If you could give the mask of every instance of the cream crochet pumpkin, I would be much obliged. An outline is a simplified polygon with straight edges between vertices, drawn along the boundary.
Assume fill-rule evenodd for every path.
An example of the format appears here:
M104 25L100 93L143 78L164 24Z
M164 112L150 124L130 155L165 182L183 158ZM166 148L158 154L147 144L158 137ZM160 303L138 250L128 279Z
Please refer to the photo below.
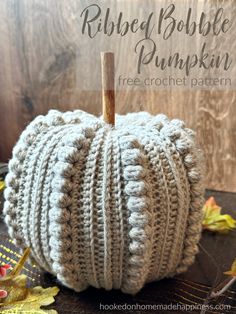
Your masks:
M81 291L89 286L120 289L124 292L133 294L139 291L145 283L184 272L194 259L201 231L201 211L203 190L201 184L201 155L194 141L194 132L184 127L184 123L179 120L169 120L163 115L153 116L145 112L134 113L124 116L116 115L116 126L113 128L98 118L79 110L64 113L52 110L45 116L38 116L23 132L13 151L13 156L9 164L9 173L6 178L5 203L4 212L10 235L21 248L30 247L34 259L42 268L55 275L65 285L77 291Z

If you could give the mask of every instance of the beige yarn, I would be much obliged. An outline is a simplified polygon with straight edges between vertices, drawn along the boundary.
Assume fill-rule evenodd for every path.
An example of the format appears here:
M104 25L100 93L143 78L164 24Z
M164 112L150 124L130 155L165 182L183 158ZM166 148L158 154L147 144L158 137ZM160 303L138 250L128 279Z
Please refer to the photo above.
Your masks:
M89 286L120 289L124 292L133 294L139 291L145 283L184 272L194 259L201 231L201 211L203 191L201 181L201 155L194 141L194 132L184 127L184 123L179 120L169 120L163 115L153 116L145 112L129 114L125 116L117 115L115 129L105 124L101 119L79 110L63 113L52 109L46 116L38 116L24 131L14 149L6 181L4 214L10 235L20 247L31 247L33 257L40 266L56 276L65 285L81 292Z

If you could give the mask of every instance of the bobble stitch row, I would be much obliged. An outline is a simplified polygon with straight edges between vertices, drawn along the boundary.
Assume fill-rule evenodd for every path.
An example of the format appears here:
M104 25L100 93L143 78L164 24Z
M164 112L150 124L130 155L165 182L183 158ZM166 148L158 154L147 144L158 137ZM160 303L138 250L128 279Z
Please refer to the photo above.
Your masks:
M149 260L151 252L151 245L152 231L149 225L151 221L151 215L150 210L148 207L150 200L148 192L149 188L146 181L146 174L145 165L147 165L147 161L135 137L125 136L120 139L122 151L122 160L125 176L125 191L128 198L127 205L129 212L129 216L130 232L129 230L130 244L129 246L130 250L129 265L127 271L129 277L129 281L124 280L122 287L122 291L126 292L135 293L144 285L147 274L147 269L146 265ZM134 174L132 178L132 171L127 171L134 166L137 171L137 166L141 166L143 167L142 171L145 172L144 179L140 181ZM141 224L137 226L137 222L133 224L133 213L140 217ZM146 220L142 218L146 215Z
M135 125L140 126L144 126L152 120L152 116L149 113L145 112L134 112L136 113L131 113L124 116L117 114L116 115L116 126L117 128L121 128L125 126L130 125L134 126Z
M179 128L181 121L174 121L174 124L167 122L160 131L160 138L165 152L165 156L162 167L166 173L167 190L171 207L169 210L169 222L165 247L165 254L163 254L162 265L159 269L159 277L165 277L169 273L171 269L175 268L180 258L178 250L180 249L179 245L182 243L184 235L183 233L186 222L186 213L187 207L186 200L182 194L182 187L186 187L185 181L184 176L185 178L184 170L180 161L176 150L173 141L178 141L181 135Z
M13 150L13 157L9 163L9 172L6 177L6 182L7 186L5 190L5 197L6 201L4 205L4 209L3 212L5 216L5 221L8 226L8 230L9 234L14 240L17 246L26 246L23 238L22 231L19 225L19 220L21 220L21 217L18 218L18 213L20 205L22 201L20 189L20 182L24 180L24 172L23 168L26 155L28 148L32 143L28 144L26 139L28 138L29 134L29 128L22 133L20 138L17 144ZM9 188L12 188L16 199L12 199L7 197L7 192ZM34 133L34 138L39 133Z
M7 178L11 173L14 174L15 180L15 184L14 188L18 201L15 205L11 204L11 201L5 203L5 207L6 221L9 227L9 233L14 240L15 238L15 244L21 246L26 246L22 233L23 227L20 231L20 223L21 219L20 215L17 219L18 223L14 223L14 228L11 227L11 220L9 214L16 218L21 213L20 209L22 206L23 197L21 187L24 185L26 173L25 166L26 162L24 162L27 154L31 155L33 141L40 132L46 128L46 124L42 126L42 121L46 118L41 116L36 118L26 129L22 134L17 144L13 150L13 158L10 162L10 171L5 180L10 183ZM11 169L11 165L12 161L14 165L15 169ZM42 128L36 128L39 124Z
M151 142L150 138L145 140L145 145L144 143L145 150L150 161L150 181L152 186L153 196L155 200L154 206L154 217L153 222L154 234L152 246L152 253L149 272L148 279L147 281L151 281L155 278L156 274L156 269L159 269L159 253L161 249L162 243L162 239L163 231L165 228L165 222L162 218L165 214L164 210L165 206L161 195L163 195L162 191L164 187L163 180L163 174L161 170L158 147Z
M45 143L45 136L42 141L38 144L37 149L34 150L34 157L33 161L36 160L36 163L32 162L33 175L32 179L28 181L33 182L32 188L31 197L30 207L28 207L28 218L27 222L29 227L28 227L30 232L29 235L30 246L32 247L32 254L38 263L42 265L45 269L50 270L50 268L45 259L43 255L43 250L41 242L40 233L40 229L43 227L40 223L42 218L41 215L45 216L46 205L45 207L44 205L41 211L41 206L44 200L43 193L43 187L47 184L46 180L48 176L48 172L50 168L50 159L53 155L53 151L57 144L59 139L67 132L68 126L62 126L59 131L55 128L48 130L49 137ZM34 208L34 214L30 216L30 208Z
M70 196L71 188L75 182L77 174L75 172L77 164L82 156L84 147L86 143L86 138L82 135L74 135L69 139L65 137L64 146L58 150L58 161L54 166L54 171L55 175L52 186L53 188L53 192L50 197L51 210L49 211L50 225L55 226L56 230L49 228L50 237L49 244L51 248L51 257L53 260L53 268L59 279L66 284L69 280L71 286L80 291L88 287L84 283L78 282L79 275L76 270L79 267L75 264L78 262L78 253L76 253L76 248L78 245L77 223L78 225L77 214L77 206L74 207L78 194L77 196L78 191L76 190L74 195ZM81 129L78 129L78 134L82 134ZM74 142L70 142L72 138Z
M201 181L202 177L202 171L199 166L196 168L196 164L201 165L201 160L199 156L199 152L196 150L194 141L194 133L189 131L189 129L184 128L184 124L178 121L178 123L182 129L180 138L174 142L177 150L182 157L183 163L187 170L187 176L189 181L190 187L190 196L191 196L189 213L186 230L186 238L184 243L184 247L182 255L182 260L177 268L176 273L179 273L185 271L189 265L193 263L195 254L198 250L197 244L199 240L201 227L202 215L200 209L203 203L203 199L199 196L203 195L203 190ZM196 205L195 203L196 199L200 200ZM176 124L175 119L171 122Z

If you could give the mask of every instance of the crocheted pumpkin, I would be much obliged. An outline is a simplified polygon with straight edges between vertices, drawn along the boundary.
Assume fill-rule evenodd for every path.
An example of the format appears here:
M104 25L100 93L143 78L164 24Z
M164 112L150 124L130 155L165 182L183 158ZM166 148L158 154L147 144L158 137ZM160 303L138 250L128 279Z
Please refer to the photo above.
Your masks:
M106 124L101 119L79 110L63 113L53 110L45 116L38 116L23 132L13 151L13 157L9 164L9 173L6 178L5 203L4 212L10 235L21 248L30 247L34 259L42 268L55 275L65 285L77 291L81 291L89 286L120 289L126 293L136 293L148 282L181 273L193 262L201 231L201 208L202 204L201 167L200 153L194 141L194 132L184 127L184 123L179 120L169 120L163 115L153 116L145 112L134 113L124 116L116 115L116 124L114 128Z

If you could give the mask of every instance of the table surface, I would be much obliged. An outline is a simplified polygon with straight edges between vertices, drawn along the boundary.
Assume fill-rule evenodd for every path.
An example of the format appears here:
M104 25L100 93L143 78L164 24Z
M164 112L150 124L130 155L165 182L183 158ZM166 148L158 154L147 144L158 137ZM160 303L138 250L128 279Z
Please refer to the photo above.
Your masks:
M59 314L69 314L78 313L82 314L99 313L162 313L173 314L190 313L190 310L185 311L180 308L186 305L192 305L196 307L191 313L236 313L236 285L234 285L223 295L212 301L208 299L209 294L218 283L225 279L223 272L230 269L231 264L236 256L236 231L232 231L225 235L211 233L204 231L199 245L200 251L196 258L195 262L186 273L174 278L166 279L148 284L135 296L126 295L116 290L112 291L98 290L94 288L90 288L83 292L77 293L71 290L61 286L59 282L51 275L44 273L40 273L40 282L44 287L56 285L60 287L60 292L56 298L56 302L50 307L57 310ZM206 191L206 198L210 196L214 196L218 204L223 208L223 212L227 212L236 218L236 193L231 193L211 191ZM180 307L176 310L153 310L155 305L167 305L173 303ZM6 227L1 220L0 225L1 238L0 242L7 239ZM201 304L213 306L210 310L201 310L196 308ZM222 305L230 305L230 309L218 309L217 306ZM149 306L149 310L142 310L141 306ZM123 310L115 309L119 305L123 305ZM132 309L131 306L136 306L136 309ZM1 253L0 261L3 258ZM2 249L0 245L0 253Z

